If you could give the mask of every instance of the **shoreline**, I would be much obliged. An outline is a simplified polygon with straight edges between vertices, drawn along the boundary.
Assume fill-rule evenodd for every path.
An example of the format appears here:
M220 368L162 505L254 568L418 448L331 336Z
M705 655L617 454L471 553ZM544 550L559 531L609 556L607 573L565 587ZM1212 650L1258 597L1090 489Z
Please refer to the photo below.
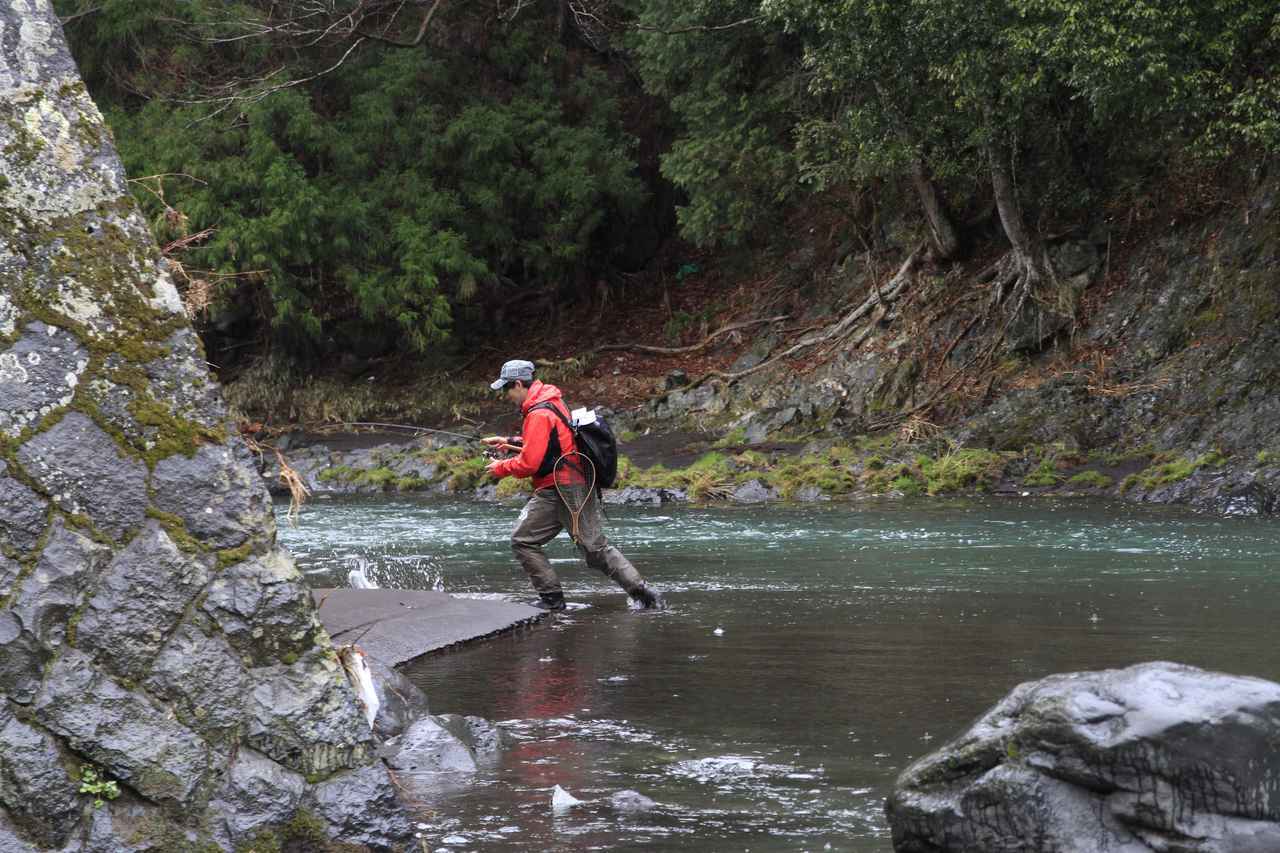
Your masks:
M603 493L606 505L657 506L667 504L703 506L745 506L850 503L874 499L993 496L1120 500L1129 503L1181 506L1224 517L1271 517L1280 512L1280 462L1262 454L1251 460L1228 458L1214 452L1199 454L1156 451L1149 447L1074 454L1059 447L1033 447L1019 453L963 448L948 443L896 444L887 436L846 443L814 438L806 442L774 442L764 448L709 440L704 436L673 432L663 436L645 436L634 459L628 452L631 442L620 442L619 483ZM496 484L483 473L487 459L467 446L434 439L405 441L402 436L363 434L325 437L327 441L294 446L284 450L286 460L314 497L358 495L432 495L485 502L517 501L528 493L528 481L505 480ZM265 458L261 473L273 495L287 495L276 461ZM669 468L657 459L675 458L686 464Z

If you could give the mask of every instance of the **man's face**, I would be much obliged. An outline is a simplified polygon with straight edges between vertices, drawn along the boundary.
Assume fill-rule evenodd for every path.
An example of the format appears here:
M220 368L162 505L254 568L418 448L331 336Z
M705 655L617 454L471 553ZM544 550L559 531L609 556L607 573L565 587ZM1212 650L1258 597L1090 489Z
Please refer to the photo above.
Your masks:
M529 390L520 382L514 382L507 385L505 392L507 399L513 404L517 406L521 406L526 398Z

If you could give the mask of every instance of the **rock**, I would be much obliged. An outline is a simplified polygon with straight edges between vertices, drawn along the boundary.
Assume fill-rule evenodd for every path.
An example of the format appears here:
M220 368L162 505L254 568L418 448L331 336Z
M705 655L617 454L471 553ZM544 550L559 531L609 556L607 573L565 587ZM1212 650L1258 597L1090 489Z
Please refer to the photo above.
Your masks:
M611 804L615 811L626 813L640 813L650 811L657 807L657 803L650 798L633 790L624 790L614 793L611 797Z
M0 799L12 818L43 846L56 847L66 842L80 814L80 804L77 800L78 784L71 779L62 764L60 755L52 738L14 717L0 704L0 740L6 747L0 754Z
M387 467L398 477L404 478L409 477L416 478L426 483L435 479L439 469L437 464L425 460L415 453L416 447L411 446L408 450L397 455L387 462Z
M1160 662L1113 670L1056 675L1018 686L964 734L902 772L886 807L898 853L969 853L1065 851L1088 853L1161 850L1197 853L1280 850L1280 752L1273 747L1280 734L1280 684Z
M190 603L207 582L208 572L201 562L181 552L157 522L150 522L108 566L83 610L77 629L78 646L96 657L97 661L117 677L140 680L154 663L157 654ZM167 580L163 583L153 582L157 572Z
M9 476L0 476L0 545L5 545L19 552L28 552L36 546L47 525L47 501L25 485ZM0 460L0 475L6 471L5 463Z
M453 714L442 714L434 718L447 729L478 758L489 758L497 755L501 750L503 743L501 731L490 722L478 716L464 716Z
M282 664L250 670L251 690L246 700L244 741L286 767L305 774L325 773L361 765L376 749L371 731L335 655L316 649L291 664Z
M26 326L21 337L0 355L0 433L13 438L48 415L66 407L72 402L77 385L88 364L87 352L68 331L39 322L33 322Z
M387 742L380 753L393 770L421 773L439 773L474 772L477 768L475 756L468 745L461 740L437 717L427 716L414 721L403 734Z
M689 376L685 370L677 368L668 373L664 379L663 385L664 389L668 391L687 386L690 382Z
M468 715L464 717L470 737L469 742L474 753L480 756L494 755L500 752L503 746L503 732L487 720L481 717Z
M792 500L799 502L817 502L830 501L832 496L825 494L818 486L809 485L799 488L792 496Z
M14 590L14 586L22 568L20 564L0 554L0 599L7 598Z
M760 479L753 479L735 488L731 495L731 500L736 503L751 504L777 500L778 496L776 491L766 485Z
M428 698L420 689L394 668L373 657L366 657L373 674L375 687L380 704L378 713L373 726L374 733L385 740L403 733L416 720L429 714Z
M34 637L23 631L22 623L11 610L0 610L0 684L8 698L20 704L27 704L33 699L38 689L43 669L43 660L41 651Z
M688 501L688 496L686 491L679 489L657 488L649 488L633 486L628 486L621 489L607 490L603 491L603 503L613 505L657 506L667 503L682 503Z
M17 460L26 472L49 494L55 496L55 503L66 512L86 515L96 527L118 541L144 520L148 500L145 465L140 461L124 455L109 436L82 413L72 410L55 425L29 440L17 450Z
M340 767L359 764L360 772L330 779L322 793L336 840L386 848L406 837L406 822L349 687L337 668L304 581L274 542L274 523L252 457L240 441L214 438L236 434L165 261L131 192L104 121L77 72L50 0L0 2L0 399L0 436L11 442L0 471L0 851L58 848L63 853L153 853L160 850L197 850L234 848L215 802L225 793L236 815L270 820L283 816L307 784L301 768L321 779ZM95 810L64 769L89 762L120 783L120 797ZM174 515L202 547L202 557L183 553ZM266 748L300 765L293 774L255 757ZM227 767L237 750L258 766Z
M237 441L222 445L203 445L190 457L178 454L159 461L154 468L152 484L158 508L181 517L189 532L212 548L227 549L241 546L252 536L258 539L269 539L275 535L268 525L264 530L263 519L268 516L269 496L260 479L254 475L252 462L242 442Z
M26 633L33 637L46 654L51 656L64 646L68 632L68 621L81 604L94 578L110 557L110 550L94 542L78 532L67 528L62 521L57 520L32 574L24 580L10 608Z
M555 785L552 792L551 804L553 812L559 813L567 811L577 806L584 805L583 801L575 797L559 785Z
M312 648L320 627L314 614L310 592L291 558L278 550L267 555L244 561L224 571L209 584L202 608L213 620L236 651L255 665L272 663L288 655L297 656Z
M287 823L297 811L306 787L305 781L302 776L285 768L252 749L240 748L228 772L225 783L210 806L223 823L229 846L241 845L252 838L260 829Z
M147 798L190 806L215 764L207 744L193 732L174 721L168 711L138 693L133 693L98 670L84 653L68 648L52 666L34 705L36 719L49 731L65 738L72 748L104 770L108 776L122 781Z
M399 802L385 766L376 762L360 768L338 775L316 786L304 801L327 825L334 836L351 843L367 845L376 850L398 849L412 837L412 826Z
M496 502L499 500L497 492L497 485L492 483L478 486L473 493L474 500L488 502Z
M226 421L227 411L217 383L207 370L203 345L194 330L185 327L178 330L165 342L166 354L144 366L150 382L150 391L153 397L167 404L174 413L209 429L218 429Z
M749 349L735 360L729 369L729 373L736 373L752 369L767 360L770 354L777 345L780 337L776 332L770 331L754 339Z
M236 740L245 722L245 704L242 698L253 688L253 681L241 659L216 631L203 629L193 622L180 626L168 640L154 662L145 684L155 697L171 704L181 720L201 731L207 737L215 742Z
M1231 490L1214 498L1212 502L1212 508L1224 515L1252 517L1267 515L1280 511L1280 497L1258 481Z

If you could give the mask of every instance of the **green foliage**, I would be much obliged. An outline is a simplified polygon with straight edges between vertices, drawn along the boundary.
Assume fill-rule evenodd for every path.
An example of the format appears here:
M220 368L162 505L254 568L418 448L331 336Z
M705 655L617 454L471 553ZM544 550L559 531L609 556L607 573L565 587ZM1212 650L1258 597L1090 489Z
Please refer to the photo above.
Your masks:
M137 195L162 240L213 228L183 259L188 269L219 284L219 295L269 317L278 340L296 351L349 346L374 336L391 338L402 349L424 352L438 348L464 323L487 325L486 315L466 310L480 295L505 302L522 289L556 289L580 270L607 257L603 225L634 210L643 198L627 134L622 131L615 87L603 73L585 65L566 73L560 48L548 49L545 21L534 14L492 39L478 56L463 51L368 49L356 52L334 73L209 118L209 105L181 106L160 98L142 102L112 85L122 76L147 75L158 64L173 66L171 76L149 81L151 87L180 84L214 62L231 62L244 73L267 61L247 38L241 50L201 44L180 27L231 14L211 0L107 4L107 12L87 17L73 29L75 51L113 130L129 174L174 176L138 187ZM291 59L290 73L323 69L334 59L320 50ZM234 13L250 19L268 14L267 5L243 4ZM136 52L122 49L119 38L143 40Z
M702 30L752 18L759 13L755 0L714 0L702 4L675 0L631 0L639 27L630 42L647 91L664 99L681 123L680 134L662 158L662 173L686 194L686 203L676 210L683 235L700 245L738 245L759 228L775 223L798 188L792 133L803 90L799 68L800 48L798 42L773 26L753 23L715 31Z
M116 799L120 794L117 782L104 777L96 767L87 764L81 767L79 779L80 783L79 793L92 795L94 799L93 802L94 808L101 808L106 801Z

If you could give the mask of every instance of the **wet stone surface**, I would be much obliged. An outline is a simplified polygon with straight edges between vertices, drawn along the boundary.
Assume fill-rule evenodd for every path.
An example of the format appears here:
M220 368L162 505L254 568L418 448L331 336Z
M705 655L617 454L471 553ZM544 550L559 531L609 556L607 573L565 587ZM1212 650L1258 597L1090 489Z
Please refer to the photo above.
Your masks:
M68 413L54 426L23 444L16 454L23 469L49 493L60 508L69 513L86 515L97 528L119 540L143 521L148 503L146 467L142 462L124 455L106 433L81 412Z
M180 551L158 523L150 521L113 560L101 576L81 615L77 628L78 646L96 657L99 663L120 677L136 680L141 679L152 665L162 645L209 576L201 560ZM157 572L166 580L162 583L155 583Z
M88 362L87 351L66 331L37 321L26 326L23 335L0 355L0 431L13 438L46 416L70 404Z

